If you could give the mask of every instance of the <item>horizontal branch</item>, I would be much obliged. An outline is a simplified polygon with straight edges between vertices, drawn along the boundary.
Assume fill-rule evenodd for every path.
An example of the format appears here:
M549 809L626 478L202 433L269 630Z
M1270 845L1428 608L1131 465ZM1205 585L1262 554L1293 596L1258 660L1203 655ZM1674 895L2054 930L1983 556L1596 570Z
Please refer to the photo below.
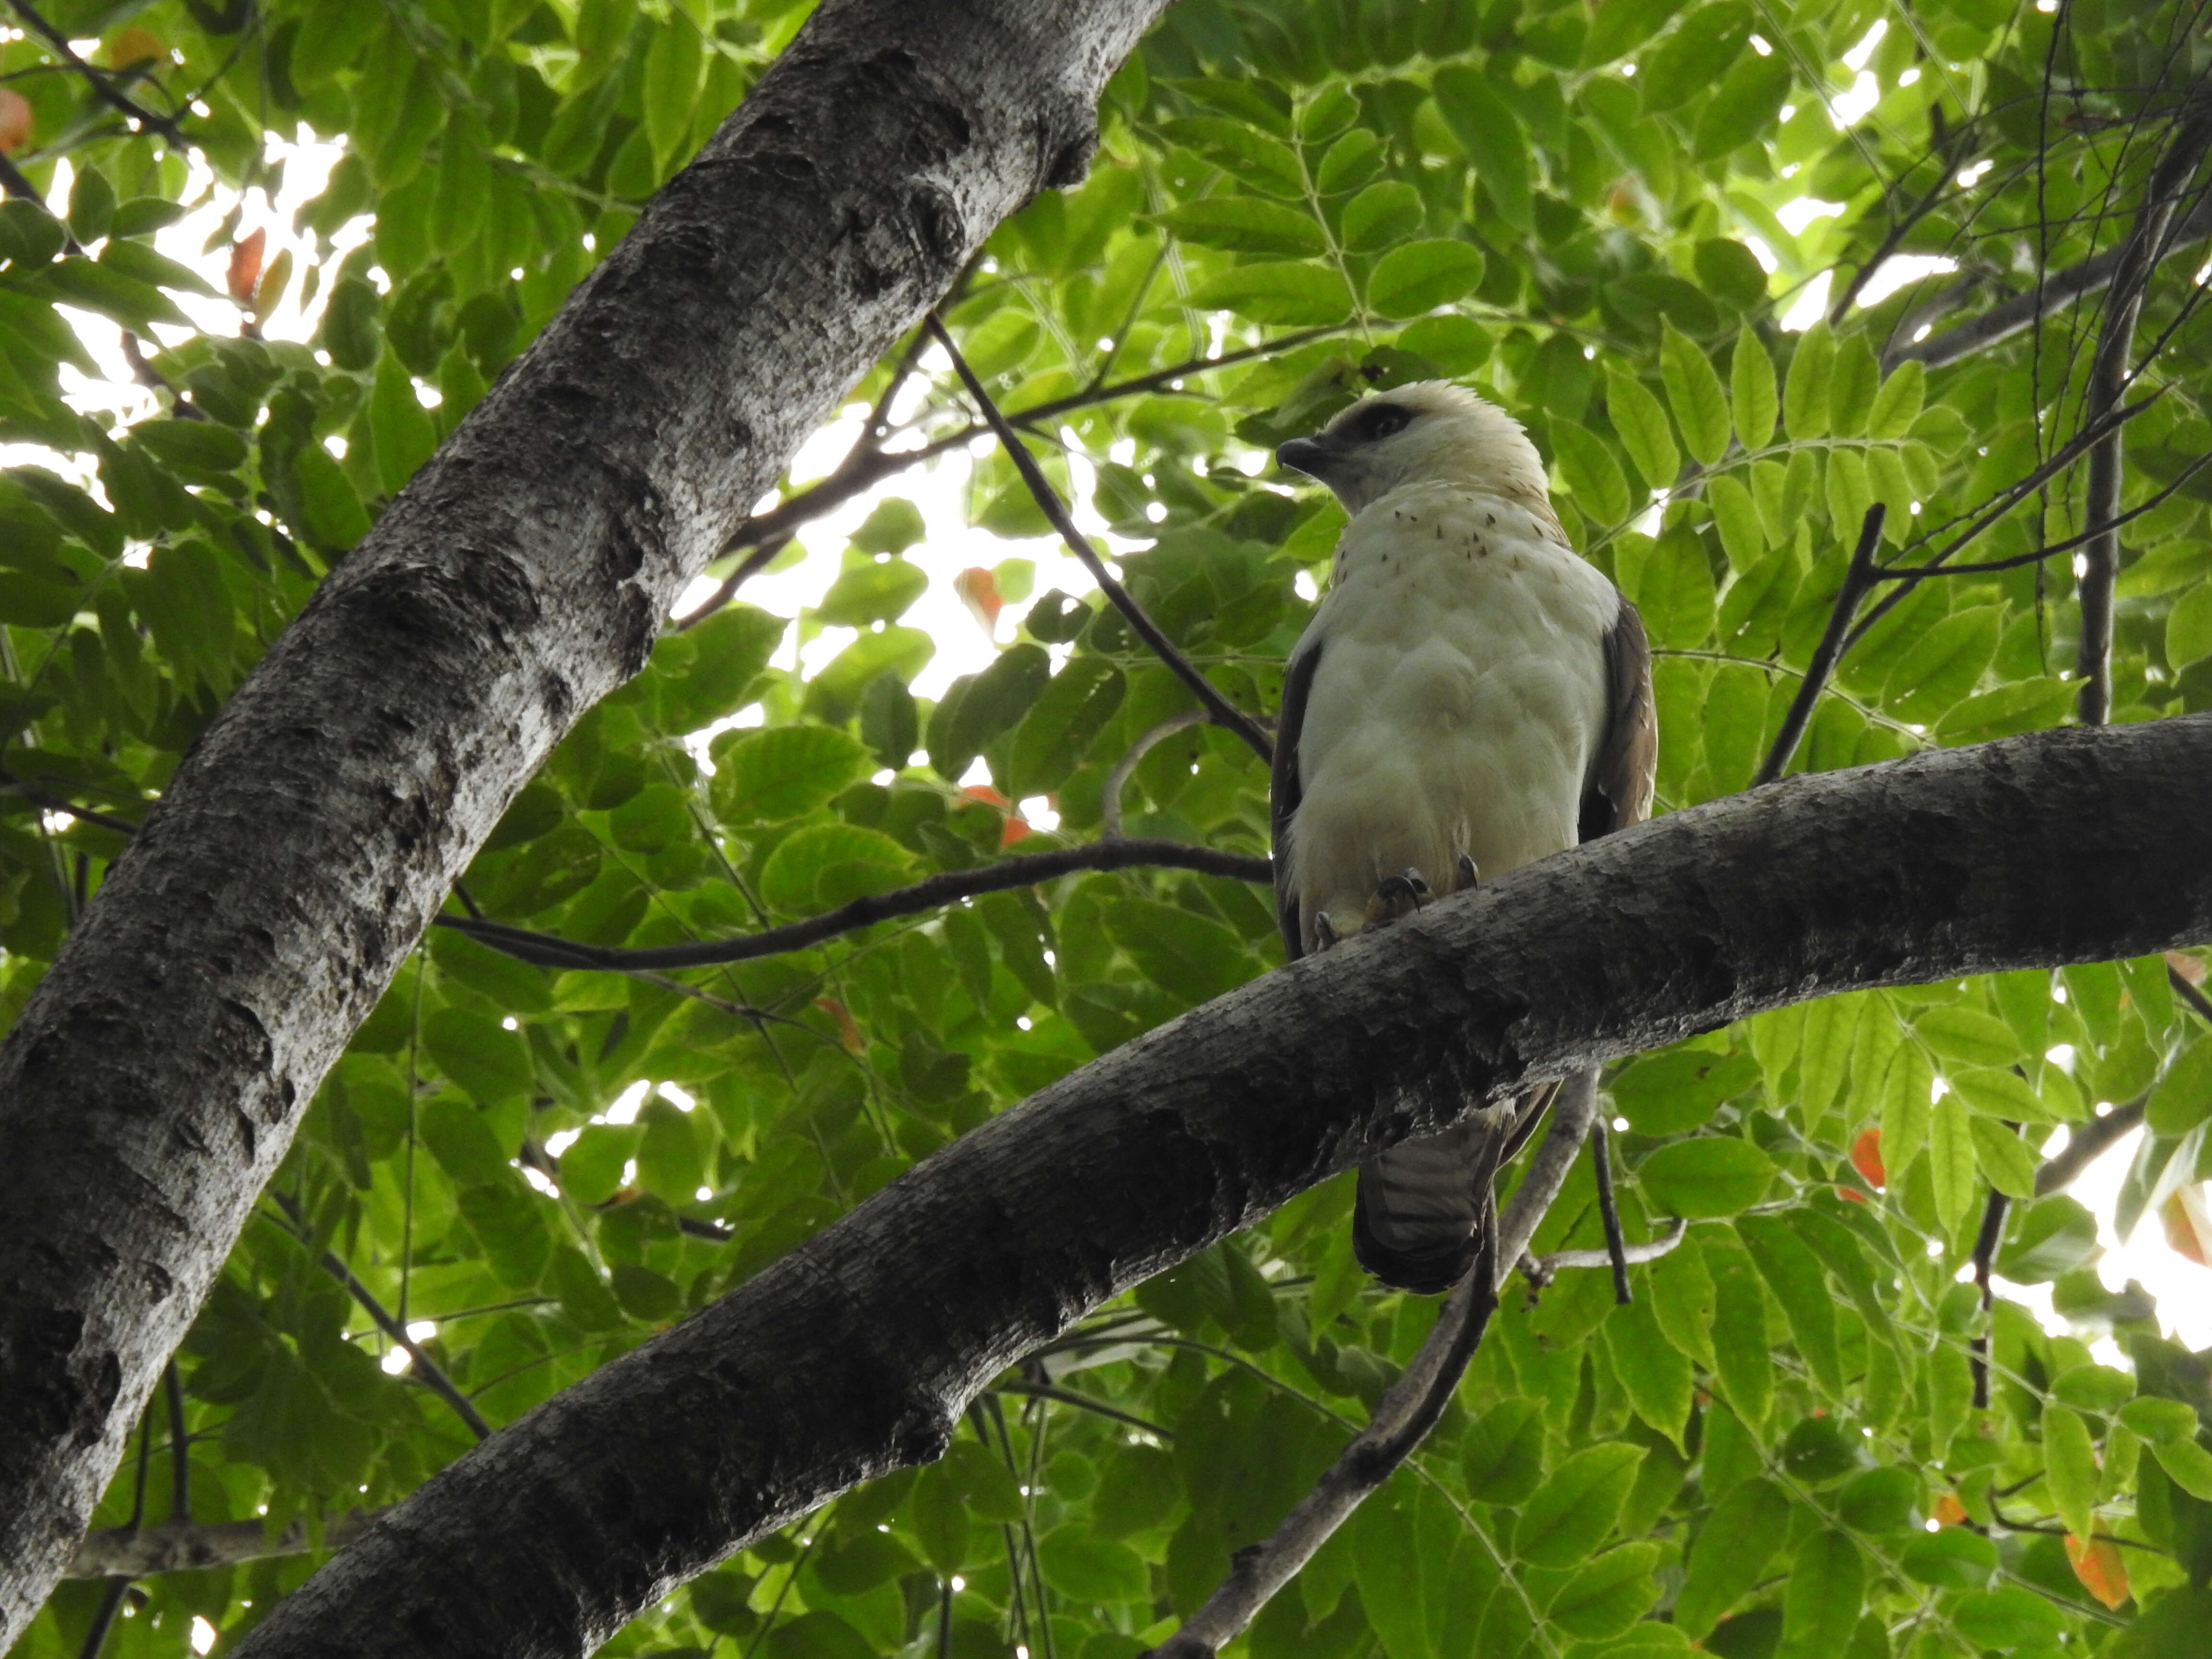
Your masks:
M546 933L478 919L441 914L434 921L523 961L553 969L594 969L629 972L717 965L798 951L883 921L931 911L982 894L1033 885L1074 872L1151 866L1178 868L1263 884L1273 881L1270 860L1165 840L1117 839L1016 857L965 870L940 872L902 889L860 898L818 916L739 938L654 947L625 948L587 945Z
M1610 1249L1583 1250L1564 1250L1540 1257L1524 1255L1519 1264L1520 1271L1536 1286L1547 1285L1561 1271L1612 1267L1616 1264ZM1624 1245L1620 1258L1620 1266L1646 1264L1668 1255L1681 1243L1686 1231L1677 1223L1674 1230L1649 1243Z
M1844 990L2143 955L2212 939L2212 714L2085 731L2069 727L1845 771L1805 775L1659 818L1520 869L1260 978L1085 1065L952 1143L721 1299L586 1376L446 1468L277 1607L236 1650L241 1656L325 1651L341 1629L361 1659L410 1651L418 1616L489 1602L447 1646L515 1656L588 1648L679 1583L855 1484L943 1454L968 1404L1012 1364L1108 1300L1391 1143L1440 1129L1471 1107L1773 1008ZM587 1539L611 1503L652 1552L636 1561L541 1548L545 1530Z
M216 1568L274 1557L301 1554L313 1548L341 1549L389 1511L387 1507L352 1510L324 1527L319 1542L311 1541L304 1519L296 1519L273 1534L264 1521L213 1522L170 1522L149 1528L117 1528L89 1533L83 1538L63 1577L74 1580L113 1577L137 1579L166 1572Z

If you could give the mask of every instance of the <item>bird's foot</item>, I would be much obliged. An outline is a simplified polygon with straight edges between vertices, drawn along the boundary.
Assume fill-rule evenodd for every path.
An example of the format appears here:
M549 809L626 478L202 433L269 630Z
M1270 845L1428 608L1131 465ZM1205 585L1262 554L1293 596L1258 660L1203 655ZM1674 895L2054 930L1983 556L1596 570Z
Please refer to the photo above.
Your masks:
M1335 945L1339 941L1339 935L1326 912L1316 912L1313 918L1314 950L1317 951L1325 951Z
M1431 896L1429 885L1417 867L1382 878L1367 907L1370 924L1393 920L1418 911Z
M1459 889L1462 890L1474 889L1479 884L1479 871L1475 860L1469 854L1462 853L1457 856L1456 865L1459 879Z

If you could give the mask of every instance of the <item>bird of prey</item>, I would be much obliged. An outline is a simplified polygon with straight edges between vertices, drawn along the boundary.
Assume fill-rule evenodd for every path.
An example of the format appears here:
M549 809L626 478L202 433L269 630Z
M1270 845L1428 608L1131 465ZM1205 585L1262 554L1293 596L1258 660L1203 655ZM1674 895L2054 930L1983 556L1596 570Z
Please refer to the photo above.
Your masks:
M1293 959L1448 893L1636 822L1649 812L1657 738L1647 642L1636 607L1570 545L1550 502L1542 461L1518 422L1462 386L1428 380L1364 398L1311 437L1283 444L1278 461L1327 484L1352 515L1335 552L1328 592L1288 663L1271 787L1276 896L1285 945ZM1362 1164L1358 1177L1353 1243L1360 1262L1387 1285L1425 1294L1446 1291L1472 1268L1492 1224L1492 1179L1548 1102L1549 1088L1474 1113L1447 1132L1403 1143Z

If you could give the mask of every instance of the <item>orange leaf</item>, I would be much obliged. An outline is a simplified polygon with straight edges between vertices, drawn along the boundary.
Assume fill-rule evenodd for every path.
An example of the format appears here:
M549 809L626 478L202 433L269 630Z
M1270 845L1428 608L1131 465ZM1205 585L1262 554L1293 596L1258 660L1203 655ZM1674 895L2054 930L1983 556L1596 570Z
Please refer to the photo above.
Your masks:
M226 279L228 294L240 308L252 307L262 270L266 239L265 229L258 228L234 241L230 252Z
M994 573L987 568L971 567L960 572L953 580L953 589L987 634L992 634L1005 602L999 592Z
M1947 1492L1939 1496L1933 1510L1934 1518L1943 1525L1954 1525L1963 1523L1967 1518L1967 1514L1962 1504L1954 1494Z
M12 155L29 141L33 127L34 113L32 105L11 88L0 87L0 155Z
M831 1015L837 1026L841 1045L852 1054L860 1054L865 1052L866 1043L852 1015L841 1001L832 998L825 997L817 1000L817 1006Z
M2064 1540L2065 1551L2075 1575L2084 1588L2108 1609L2117 1609L2130 1598L2130 1591L2124 1560L2116 1543L2107 1539L2094 1539L2086 1542L2070 1533Z
M1001 792L988 785L964 786L960 793L965 797L997 808L1006 814L1000 843L1002 849L1031 834L1033 829L1023 817L1012 811L1012 804Z
M132 27L122 29L106 44L103 54L108 66L118 70L149 62L167 64L170 56L168 48L156 35L142 27Z
M1881 1153L1880 1128L1870 1127L1862 1132L1854 1141L1850 1155L1852 1164L1871 1186L1878 1189L1886 1188L1886 1170Z
M2178 1189L2160 1207L2160 1216L2170 1247L2178 1254L2200 1266L2212 1265L2212 1206L2208 1206L2205 1187L2201 1183Z

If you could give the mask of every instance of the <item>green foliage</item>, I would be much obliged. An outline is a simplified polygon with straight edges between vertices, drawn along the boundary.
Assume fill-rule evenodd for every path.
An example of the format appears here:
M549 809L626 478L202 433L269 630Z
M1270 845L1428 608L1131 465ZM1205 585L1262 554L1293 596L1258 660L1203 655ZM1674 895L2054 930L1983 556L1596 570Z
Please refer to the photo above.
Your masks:
M1057 404L1128 587L1233 701L1266 711L1342 515L1253 463L1370 386L1437 375L1471 383L1527 422L1577 545L1641 607L1656 648L1662 811L1743 787L1779 730L1869 503L1888 506L1884 557L1917 564L2071 429L2081 395L2081 319L1927 372L1881 354L1923 286L1797 331L1780 325L1882 251L1963 255L1968 313L2109 246L2130 219L2163 76L2202 74L2202 32L2154 6L2125 25L1941 0L1774 12L1738 0L1182 0L1113 82L1091 178L1026 206L945 307L963 349L1016 412ZM1766 1014L1681 1042L1607 1078L1632 1241L1680 1238L1615 1306L1602 1273L1508 1294L1465 1385L1411 1464L1277 1597L1245 1640L1254 1659L2021 1655L2174 1659L2201 1648L2212 1577L2212 1448L2203 1364L2097 1277L2094 1218L2063 1196L2033 1199L2038 1153L2053 1130L2147 1095L2148 1124L2118 1218L2125 1228L2211 1170L2212 1043L2150 963L1901 987ZM171 55L125 72L131 93L182 118L225 198L279 189L272 137L344 144L283 266L225 283L234 214L198 252L166 233L197 199L185 159L127 133L34 39L0 41L0 88L21 99L32 135L12 160L53 210L0 204L0 666L15 707L0 796L0 988L12 1016L96 891L124 838L102 817L51 813L56 799L129 823L319 581L790 40L808 9L788 0L49 1L75 38L128 20ZM1279 959L1267 896L1174 872L1077 876L848 935L811 951L671 977L547 971L434 933L331 1073L278 1179L307 1239L257 1220L180 1355L194 1520L272 1525L397 1501L460 1453L469 1436L321 1267L334 1249L495 1425L740 1283L950 1139L1116 1044L1265 971ZM1202 727L1139 741L1193 705L1121 620L1086 592L1031 599L1026 560L933 549L921 513L882 495L842 548L801 531L814 602L793 617L737 603L668 635L510 808L462 885L492 918L600 945L664 945L817 914L925 875L1095 838L1112 777L1129 833L1251 852L1267 846L1266 777L1242 744ZM1341 1179L1104 1309L987 1395L944 1460L759 1541L615 1638L614 1650L759 1650L772 1659L935 1653L1133 1659L1309 1487L1411 1354L1431 1316L1361 1278ZM2064 557L1926 583L1845 653L1795 763L1829 770L2057 724L2073 705L2076 575ZM2212 706L2204 408L2211 337L2180 270L2153 285L2137 351L2162 397L2130 427L2114 678L2116 720ZM194 1616L230 1640L302 1580L305 1558L161 1576L109 1638L108 1653L176 1652ZM914 621L956 564L994 653L933 698L914 689L939 653L969 648ZM2048 1285L2065 1334L1960 1285L1990 1190L2012 1199L1995 1269L2010 1285ZM2016 560L2082 529L2077 491L2056 485L1960 561ZM1002 458L976 462L975 537L1042 534L1043 523ZM72 390L122 327L142 341L150 393ZM100 1587L73 1585L20 1650L76 1653ZM1589 1251L1601 1239L1585 1174L1534 1246ZM948 377L923 386L905 448L968 420ZM2111 1535L2125 1575L2100 1579L2055 1534ZM1878 100L1848 133L1833 111L1862 61ZM1805 197L1843 205L1792 234L1777 216ZM896 352L852 392L869 407L889 389ZM127 1467L94 1523L123 1524Z

